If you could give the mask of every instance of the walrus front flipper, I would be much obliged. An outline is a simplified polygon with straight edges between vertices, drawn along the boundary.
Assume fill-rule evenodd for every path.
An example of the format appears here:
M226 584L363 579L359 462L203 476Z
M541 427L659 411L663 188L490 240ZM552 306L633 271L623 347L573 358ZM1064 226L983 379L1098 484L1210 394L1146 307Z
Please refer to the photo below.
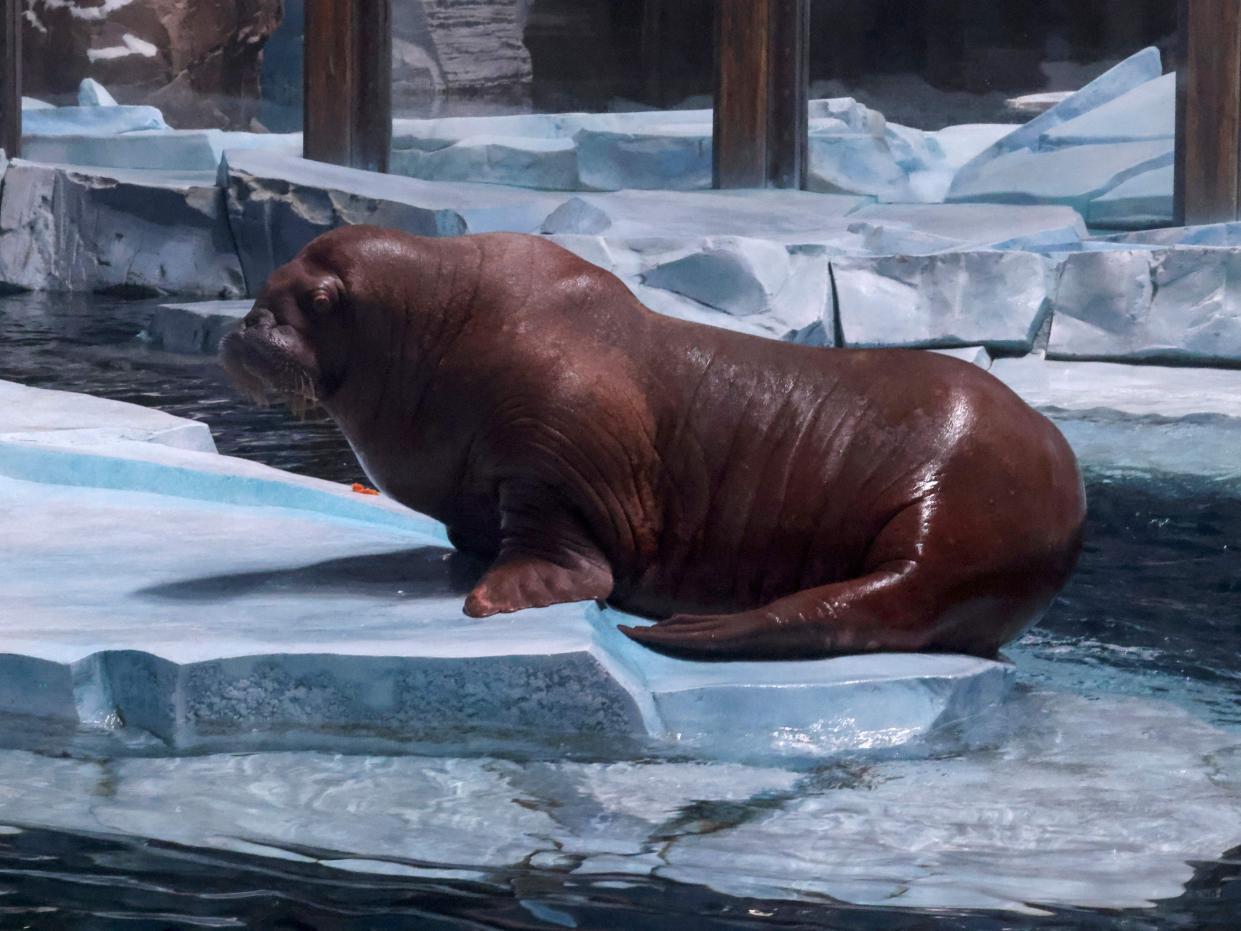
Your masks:
M466 599L464 613L477 618L570 602L605 599L612 593L614 582L610 565L577 518L560 505L554 496L533 485L511 483L500 490L501 544L499 556Z

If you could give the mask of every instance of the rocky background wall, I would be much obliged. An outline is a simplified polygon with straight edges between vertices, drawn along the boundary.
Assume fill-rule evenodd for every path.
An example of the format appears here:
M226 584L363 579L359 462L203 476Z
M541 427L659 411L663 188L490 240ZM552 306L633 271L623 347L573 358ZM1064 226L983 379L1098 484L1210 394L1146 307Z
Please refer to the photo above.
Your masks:
M282 21L282 0L25 0L23 74L24 94L63 103L75 96L82 77L92 77L107 86L121 103L143 103L159 107L174 127L248 128L258 113L260 94L260 64L263 46Z
M711 0L393 0L393 90L396 115L416 117L529 111L627 109L705 104L712 72ZM849 86L819 88L813 96L852 95L910 126L996 120L1008 93L1075 87L1084 82L1071 64L1121 57L1174 31L1176 6L1163 0L1046 0L999 4L986 0L817 0L812 5L811 75L814 82L850 82ZM175 128L205 127L294 131L301 127L303 0L24 0L24 93L60 103L68 103L83 77L92 77L112 90L120 102L157 105ZM933 92L956 91L993 100L959 100L967 112L945 112L942 92L933 105L907 81L885 91L883 77L904 74Z

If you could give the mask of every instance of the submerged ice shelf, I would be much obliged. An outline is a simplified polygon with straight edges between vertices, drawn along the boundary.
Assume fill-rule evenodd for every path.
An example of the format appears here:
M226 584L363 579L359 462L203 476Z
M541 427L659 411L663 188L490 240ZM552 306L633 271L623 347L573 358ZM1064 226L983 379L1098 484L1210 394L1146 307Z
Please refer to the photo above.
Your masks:
M574 740L641 745L724 758L821 757L843 750L899 747L975 719L1001 702L1014 676L1009 665L960 656L886 655L801 663L694 664L660 657L632 644L614 629L625 617L589 604L566 605L478 622L461 615L463 587L440 525L384 500L352 494L347 488L141 435L152 412L134 408L135 428L81 438L72 425L104 404L121 421L125 406L2 383L8 409L23 409L17 395L61 412L57 422L15 424L12 437L0 434L0 502L14 517L7 528L11 554L0 569L8 608L0 631L0 712L105 727L122 722L179 748L244 746L273 740L287 746L335 744L346 734L408 742L552 745Z

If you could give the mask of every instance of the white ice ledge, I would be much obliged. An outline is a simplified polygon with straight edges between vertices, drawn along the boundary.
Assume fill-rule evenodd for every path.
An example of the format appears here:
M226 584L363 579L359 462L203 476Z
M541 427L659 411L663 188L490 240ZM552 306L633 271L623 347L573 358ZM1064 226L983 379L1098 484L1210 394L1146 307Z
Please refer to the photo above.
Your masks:
M356 738L461 747L593 745L612 753L628 748L738 759L817 758L838 752L914 745L975 720L1002 701L1013 681L1012 667L966 656L893 654L795 663L696 664L659 657L631 643L614 629L625 616L585 603L478 621L461 614L464 587L453 571L441 526L381 498L353 494L348 488L201 451L143 441L137 429L66 444L66 421L89 418L100 401L60 394L61 421L45 430L24 422L0 438L0 506L8 515L8 555L0 570L7 607L0 625L0 714L54 719L94 727L140 729L176 747L335 746ZM0 382L0 410L22 410L6 399L32 390ZM151 414L133 407L135 425Z

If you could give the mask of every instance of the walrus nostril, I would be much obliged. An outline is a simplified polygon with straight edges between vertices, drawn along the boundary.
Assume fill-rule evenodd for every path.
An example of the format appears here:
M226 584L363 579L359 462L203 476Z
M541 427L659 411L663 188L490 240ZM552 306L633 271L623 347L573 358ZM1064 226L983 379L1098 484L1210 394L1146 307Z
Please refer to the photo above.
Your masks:
M273 313L265 306L255 306L246 316L242 322L243 329L248 329L254 327L271 327L275 325L276 321Z

